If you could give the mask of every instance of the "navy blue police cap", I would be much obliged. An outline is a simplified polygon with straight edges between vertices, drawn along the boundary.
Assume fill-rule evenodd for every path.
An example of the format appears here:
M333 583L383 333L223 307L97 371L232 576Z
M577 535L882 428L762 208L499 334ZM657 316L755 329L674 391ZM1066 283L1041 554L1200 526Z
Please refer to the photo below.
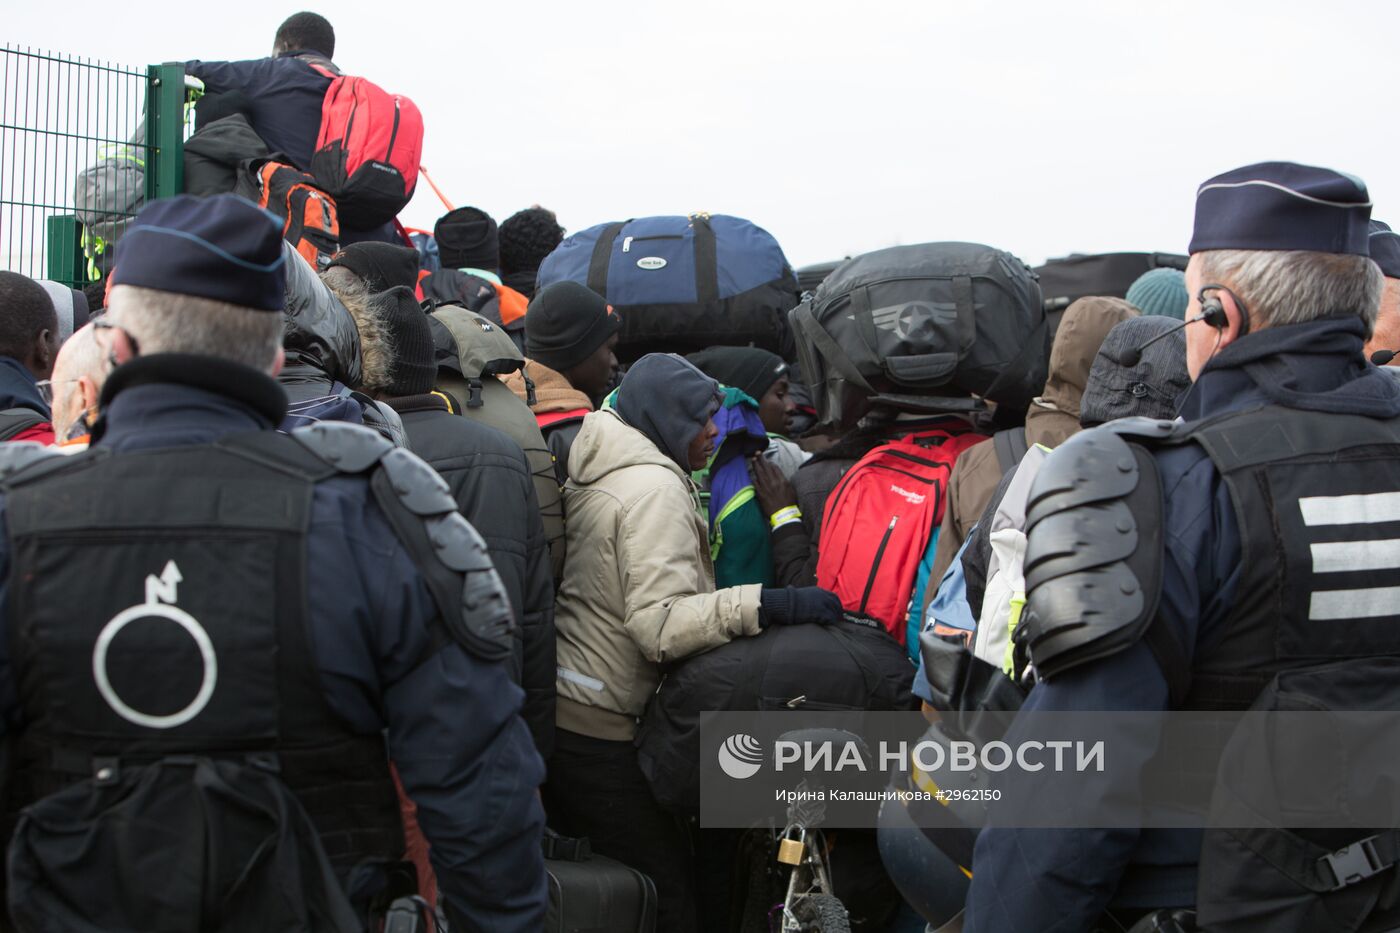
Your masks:
M118 242L111 280L113 285L130 285L211 299L258 310L282 312L285 300L285 267L282 246L282 227L273 215L247 200L229 193L209 197L179 196L153 201L144 207Z
M1384 222L1371 219L1369 231L1370 256L1386 277L1400 279L1400 233L1396 233Z
M1284 162L1266 162L1235 169L1208 180L1198 189L1193 237L1188 252L1225 249L1271 251L1293 250L1348 254L1369 255L1369 220L1371 204L1364 182L1355 177L1329 169Z

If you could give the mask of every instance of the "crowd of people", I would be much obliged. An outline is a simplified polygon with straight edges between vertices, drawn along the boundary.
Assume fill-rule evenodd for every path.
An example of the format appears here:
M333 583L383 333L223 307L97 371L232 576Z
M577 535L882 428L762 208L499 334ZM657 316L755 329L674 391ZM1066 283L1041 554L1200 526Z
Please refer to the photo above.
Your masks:
M625 312L583 281L542 281L539 268L566 237L557 217L537 205L498 223L478 208L450 209L430 233L350 229L322 269L289 242L284 220L229 192L152 201L121 233L104 278L83 290L0 271L0 678L10 919L18 929L141 928L159 910L162 929L354 929L415 896L453 930L540 930L545 919L548 840L587 838L592 849L646 875L656 889L656 930L769 929L742 835L698 827L693 718L706 709L743 709L766 665L801 664L805 699L848 709L965 710L969 663L1027 710L1248 709L1285 673L1395 656L1393 501L1400 488L1400 383L1383 367L1400 347L1400 237L1374 219L1364 183L1333 170L1280 162L1236 168L1200 185L1186 269L1154 268L1123 294L1083 296L1027 339L1045 381L1024 411L947 376L927 390L902 381L897 350L881 379L837 367L824 378L866 385L857 411L835 411L804 359L832 358L831 340L793 326L794 354L721 343L687 353L628 354ZM1150 929L1362 929L1327 914L1328 898L1365 896L1355 918L1394 916L1394 860L1288 901L1276 884L1206 896L1200 831L988 829L961 861L930 849L911 862L882 830L839 836L837 890L858 930L1056 931ZM335 48L330 23L311 13L284 22L270 59L187 66L272 149L307 167ZM880 457L927 458L936 506L901 488L924 524L912 549L848 533L873 505L849 493ZM879 675L847 676L844 632L858 633ZM1354 840L1327 836L1306 852L1324 860ZM939 652L965 657L957 683L945 680ZM866 605L893 592L893 613Z

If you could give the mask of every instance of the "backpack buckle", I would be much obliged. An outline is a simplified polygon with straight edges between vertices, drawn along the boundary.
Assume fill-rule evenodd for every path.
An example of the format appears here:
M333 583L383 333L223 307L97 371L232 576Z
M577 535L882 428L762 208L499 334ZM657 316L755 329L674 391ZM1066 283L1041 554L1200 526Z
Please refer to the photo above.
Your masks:
M1384 862L1375 849L1376 836L1372 836L1323 856L1318 861L1319 868L1325 864L1332 873L1335 883L1327 890L1334 891L1362 882L1379 873L1392 867L1392 863ZM1325 871L1322 878L1326 881Z

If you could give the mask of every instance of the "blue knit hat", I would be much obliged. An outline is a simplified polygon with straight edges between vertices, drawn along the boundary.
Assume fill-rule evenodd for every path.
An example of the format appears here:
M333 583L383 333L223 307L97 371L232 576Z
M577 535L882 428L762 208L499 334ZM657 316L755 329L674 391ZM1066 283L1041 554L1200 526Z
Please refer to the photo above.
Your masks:
M1400 279L1400 233L1394 232L1386 223L1372 219L1370 223L1369 241L1370 255L1373 261L1379 266L1385 277Z
M1124 298L1145 315L1162 316L1182 320L1189 301L1184 272L1171 268L1155 268L1140 276L1129 288Z
M1257 251L1308 251L1369 256L1368 238L1371 203L1365 184L1359 178L1328 169L1283 162L1269 162L1242 167L1212 178L1198 189L1193 236L1187 252L1230 249Z
M229 193L208 197L181 196L153 201L142 209L118 243L111 280L112 285L131 285L215 300L254 309L280 313L284 307L286 273L282 248L282 225L269 213L247 200Z

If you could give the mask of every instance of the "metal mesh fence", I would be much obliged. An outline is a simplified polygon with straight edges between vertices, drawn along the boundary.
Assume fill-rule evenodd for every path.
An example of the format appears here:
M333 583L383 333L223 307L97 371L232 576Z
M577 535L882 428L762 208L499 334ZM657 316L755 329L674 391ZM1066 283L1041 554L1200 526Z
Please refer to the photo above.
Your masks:
M6 45L0 53L0 263L6 269L37 278L52 278L79 287L97 276L111 260L108 246L145 199L149 156L143 114L148 101L148 69Z

